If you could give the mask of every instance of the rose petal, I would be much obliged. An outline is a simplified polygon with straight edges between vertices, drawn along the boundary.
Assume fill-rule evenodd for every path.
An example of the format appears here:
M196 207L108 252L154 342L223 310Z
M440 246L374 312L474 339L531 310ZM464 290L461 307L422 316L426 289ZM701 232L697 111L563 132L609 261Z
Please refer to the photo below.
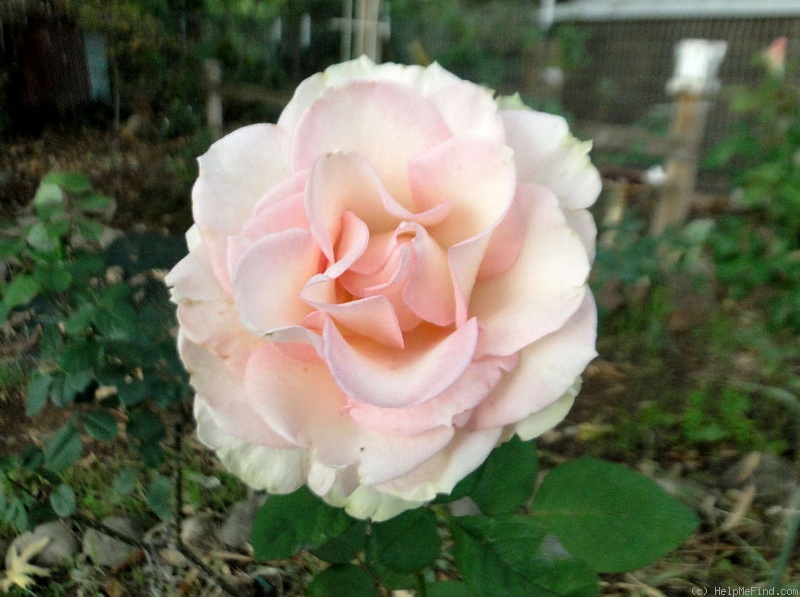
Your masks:
M406 335L406 344L403 350L389 348L355 338L348 342L331 322L326 324L323 335L325 358L332 374L343 391L357 400L380 407L407 408L421 403L443 392L462 375L471 361L478 333L477 321L472 319L450 334L444 334L436 330L421 327L414 332Z
M199 160L199 176L192 190L193 215L201 235L208 248L213 270L225 289L230 287L226 253L227 247L227 237L239 233L244 224L251 215L257 202L268 189L288 176L288 137L283 130L276 126L259 124L241 128L216 142Z
M213 411L202 398L196 397L194 405L194 416L197 422L197 433L200 441L216 452L225 466L234 474L252 488L277 494L290 493L302 486L305 481L305 472L307 456L305 449L290 448L286 449L268 447L244 441L222 430L214 420Z
M346 407L346 398L329 373L324 363L317 358L294 358L271 343L266 343L251 359L245 378L245 386L248 399L253 407L279 434L308 449L311 459L327 466L339 468L356 465L364 483L382 481L404 474L429 458L447 444L453 433L452 429L441 427L410 438L388 437L363 428L342 412Z
M519 351L519 365L501 380L491 395L476 408L468 424L470 429L487 429L516 423L531 414L539 411L560 398L570 387L592 359L596 356L595 346L597 322L596 309L591 293L587 292L580 308L562 328Z
M379 80L393 82L414 89L423 96L429 96L441 89L462 81L436 63L426 67L386 63L378 67L365 55L357 59L330 66L322 73L315 74L302 82L298 87L293 97L281 114L278 124L288 130L295 128L301 116L327 88L343 85L352 80Z
M409 223L398 226L398 234L413 230L411 245L415 255L414 263L407 283L402 292L402 299L412 312L424 320L439 326L447 326L455 323L455 292L450 274L447 255L440 245L431 238L423 227Z
M465 81L459 81L440 89L430 96L431 100L437 108L454 135L471 135L484 137L503 143L505 139L505 134L502 123L499 117L492 91Z
M538 411L532 414L512 427L514 432L524 441L528 441L540 435L553 428L564 419L573 406L577 394L580 387L580 382L578 381L559 399Z
M320 253L307 230L295 228L266 236L245 251L236 268L233 281L233 290L240 316L246 324L257 333L264 334L287 326L298 325L311 310L300 298L305 283L319 271Z
M409 162L408 173L414 202L420 210L427 210L446 200L451 202L452 207L447 219L437 225L429 227L429 233L445 248L496 226L508 210L514 198L516 179L512 153L508 147L496 141L472 137L454 138L416 156Z
M594 261L596 250L595 244L597 235L597 228L593 217L589 211L584 209L576 210L568 209L564 211L568 223L576 232L585 246L590 263Z
M478 355L504 355L511 354L561 327L580 305L586 292L586 283L589 272L589 264L585 249L577 235L568 225L555 196L547 189L528 184L520 192L519 200L524 202L528 232L519 255L513 266L502 274L474 286L470 304L470 315L477 317L483 328L477 351Z
M472 362L461 377L451 386L441 394L417 406L399 409L378 407L370 404L353 400L348 401L348 413L354 420L375 431L392 435L411 436L438 426L455 426L457 417L471 410L490 394L505 372L512 370L516 366L517 356L510 357L492 357Z
M425 502L435 498L437 494L449 494L458 482L481 465L496 446L501 435L502 428L475 431L459 430L447 447L412 471L391 481L374 486L378 490L405 500Z
M507 133L506 142L514 149L518 175L520 183L534 183L550 187L568 209L586 208L594 203L602 188L602 183L598 172L589 160L588 154L591 144L578 142L569 132L567 123L562 117L529 110L506 110L499 112Z
M394 201L385 190L375 170L363 157L356 154L338 152L323 156L317 160L311 172L304 199L306 212L310 222L310 229L314 238L330 262L334 261L334 248L341 232L343 213L351 212L366 224L372 235L393 229L398 223L398 219L387 211L386 204Z
M311 167L319 157L331 152L353 152L361 154L376 168L384 185L394 199L407 208L411 207L407 176L407 161L422 151L450 137L449 129L433 105L412 91L394 83L378 81L355 81L340 87L326 89L301 117L297 124L292 143L291 163L293 171ZM358 119L352 118L357 111ZM391 113L391 120L385 117Z
M210 352L180 335L179 346L182 360L191 376L191 383L197 394L210 410L209 414L218 428L226 433L246 441L276 448L284 448L292 446L261 418L253 415L252 407L247 401L242 378L226 367L224 363Z

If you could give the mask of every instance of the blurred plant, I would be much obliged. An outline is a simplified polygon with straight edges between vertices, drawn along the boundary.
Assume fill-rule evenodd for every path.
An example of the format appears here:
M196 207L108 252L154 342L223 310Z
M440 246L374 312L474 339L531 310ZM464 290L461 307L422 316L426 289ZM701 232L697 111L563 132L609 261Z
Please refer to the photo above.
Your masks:
M772 331L784 328L800 331L800 88L782 60L765 63L766 71L760 86L736 89L730 100L730 110L737 117L730 136L714 148L705 162L708 168L730 168L736 198L746 210L747 219L732 216L719 218L709 242L720 278L728 287L733 299L767 300Z
M52 172L42 179L33 201L34 217L23 218L14 226L0 232L0 257L7 263L11 279L0 281L0 323L17 324L24 312L32 310L38 344L37 365L28 382L25 399L25 414L35 418L49 404L64 411L65 422L43 446L29 446L25 451L2 461L5 482L0 482L0 517L24 530L42 518L71 516L78 506L74 488L67 482L68 472L83 456L86 442L124 440L150 474L148 500L152 510L161 517L170 517L169 481L157 472L166 457L161 442L167 436L166 413L179 407L189 391L184 372L177 357L170 329L172 313L162 282L144 273L127 278L123 267L109 267L100 243L105 231L98 218L111 213L112 201L96 193L87 178L80 174Z

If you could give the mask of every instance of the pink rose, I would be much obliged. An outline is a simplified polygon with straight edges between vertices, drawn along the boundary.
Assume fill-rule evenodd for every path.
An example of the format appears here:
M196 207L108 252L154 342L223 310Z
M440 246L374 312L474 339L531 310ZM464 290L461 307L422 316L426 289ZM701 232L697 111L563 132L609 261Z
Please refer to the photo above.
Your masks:
M764 52L763 56L769 72L776 76L780 76L784 74L788 40L786 37L779 37L774 40Z
M596 311L587 283L596 230L588 208L600 193L600 177L587 158L588 145L575 141L562 118L525 109L517 99L495 100L491 91L462 80L439 67L376 65L364 58L332 67L302 82L277 123L244 127L214 144L200 160L200 174L192 192L195 225L187 235L191 252L167 276L178 308L180 353L191 376L199 436L233 472L253 487L283 494L307 484L312 491L357 517L383 520L452 490L455 484L482 463L495 446L516 434L527 440L559 423L571 406L585 365L595 356Z

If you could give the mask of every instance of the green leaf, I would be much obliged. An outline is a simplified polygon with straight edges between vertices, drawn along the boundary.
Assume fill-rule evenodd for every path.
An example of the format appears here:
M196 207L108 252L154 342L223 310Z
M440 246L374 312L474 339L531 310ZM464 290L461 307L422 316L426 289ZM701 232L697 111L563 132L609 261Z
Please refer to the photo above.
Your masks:
M158 443L165 435L165 429L161 417L144 407L141 407L134 410L130 413L127 425L127 433L132 437L137 439L143 444Z
M65 323L65 330L67 334L72 336L79 335L90 326L97 309L92 303L86 302L78 307L76 311L71 314Z
M62 408L73 402L77 396L89 387L93 380L93 374L91 370L84 370L80 371L71 371L55 376L51 388L50 397L52 402L57 406Z
M458 569L473 594L518 597L586 597L598 594L598 584L596 575L586 564L567 553L541 522L530 517L515 515L502 515L495 518L480 516L468 516L451 518L450 525L454 542L453 551Z
M131 494L134 490L136 481L138 474L135 468L129 467L124 467L113 481L113 489L117 494L124 495Z
M70 342L64 349L59 359L59 363L65 371L81 371L93 369L101 361L103 354L102 346L92 339L84 339Z
M484 464L478 469L476 482L470 495L484 514L491 515L513 513L526 503L533 491L538 471L538 459L534 442L523 442L515 435L513 438L495 449Z
M46 174L42 179L40 186L47 184L52 185L56 185L70 193L83 193L92 189L91 183L85 175L75 172L62 172L54 171Z
M557 535L569 552L586 561L596 572L619 572L639 568L659 558L685 541L696 529L699 521L696 515L678 500L665 493L656 483L623 466L591 458L583 458L557 466L545 478L533 500L533 513Z
M5 289L3 296L3 301L7 308L11 309L18 306L27 304L40 292L41 288L40 284L35 280L33 276L26 274L19 274L14 276Z
M81 455L83 446L81 438L77 428L71 423L67 423L61 427L51 439L44 447L44 463L46 468L56 473L64 471L78 461Z
M72 515L76 509L77 501L75 492L70 485L62 482L51 494L49 500L54 512L61 518L66 518Z
M9 313L10 311L3 301L0 301L0 323L2 323L6 321Z
M98 242L102 234L103 229L102 224L96 221L87 219L82 219L75 222L75 229L78 234L85 239L93 243Z
M28 384L25 400L25 412L28 417L32 417L38 414L43 409L46 404L53 378L50 374L38 372L33 374Z
M110 412L103 410L96 410L86 413L83 419L83 425L85 430L92 438L103 441L107 441L115 438L118 433L118 423Z
M26 236L26 240L30 246L46 253L54 252L59 247L60 241L58 235L53 233L54 231L44 222L36 222L30 228Z
M387 521L373 524L370 540L370 556L394 570L400 572L414 572L426 568L439 556L441 549L441 539L438 532L436 515L428 508L418 508L413 510L409 510Z
M88 196L80 198L77 202L80 209L85 212L92 213L101 213L111 208L112 202L110 198L99 195L93 194Z
M0 258L13 257L19 256L25 245L24 240L18 237L2 238L0 236Z
M169 478L159 475L155 475L151 480L148 486L147 493L147 502L152 511L161 519L167 521L173 518L172 498L173 490L173 485Z
M42 209L51 208L55 206L63 206L64 200L63 192L59 185L51 182L47 182L43 180L40 184L34 196L33 202L38 212Z
M148 384L137 380L133 380L128 383L123 383L117 386L118 392L118 396L122 404L128 407L131 407L141 403L147 397L148 391Z
M359 520L354 520L349 528L340 535L332 538L321 545L316 549L312 551L315 556L327 562L334 564L343 564L352 561L360 552L364 551L366 544L366 522Z
M124 341L128 340L136 335L138 327L138 320L136 312L131 305L123 302L119 302L114 304L112 308L98 310L94 319L95 325L98 331L105 336L113 340L120 340Z
M474 593L471 593L467 584L461 581L444 581L442 582L438 582L426 584L426 597L471 597Z
M309 491L305 486L288 495L272 495L258 511L253 527L252 542L257 560L272 560L290 558L302 549L316 549L332 538L341 535L353 524L343 510L329 506Z
M380 593L369 575L361 568L352 564L343 564L332 566L316 576L308 586L308 597L340 597L344 595L351 597L379 597Z
M68 289L72 282L72 276L64 267L62 263L53 263L46 266L38 268L34 273L35 279L40 283L43 288L53 292L62 292Z

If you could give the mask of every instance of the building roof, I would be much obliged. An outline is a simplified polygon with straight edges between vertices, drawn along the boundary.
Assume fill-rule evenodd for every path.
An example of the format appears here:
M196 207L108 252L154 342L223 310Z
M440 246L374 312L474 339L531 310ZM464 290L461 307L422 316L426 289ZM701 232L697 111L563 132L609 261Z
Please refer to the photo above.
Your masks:
M553 18L554 22L573 21L659 20L718 18L752 18L800 16L800 1L796 0L573 0L554 7Z

